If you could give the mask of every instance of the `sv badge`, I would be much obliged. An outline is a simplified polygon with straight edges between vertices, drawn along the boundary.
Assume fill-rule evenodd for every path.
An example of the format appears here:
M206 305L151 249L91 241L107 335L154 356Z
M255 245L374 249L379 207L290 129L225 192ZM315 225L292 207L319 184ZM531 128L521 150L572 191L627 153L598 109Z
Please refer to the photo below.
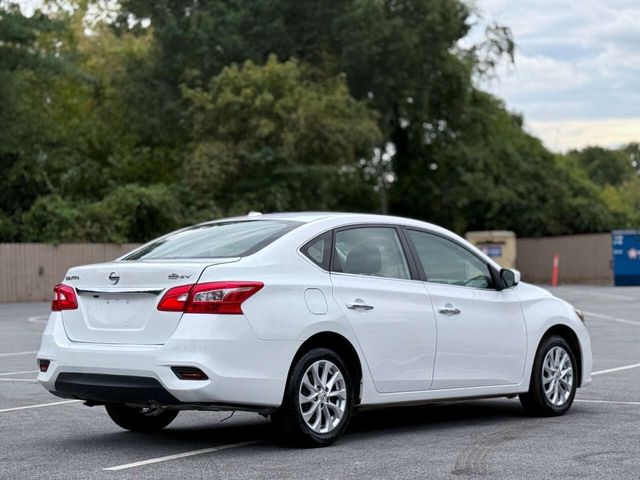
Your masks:
M179 274L173 273L169 275L168 274L168 279L171 280L183 279L187 279L191 277L191 274Z

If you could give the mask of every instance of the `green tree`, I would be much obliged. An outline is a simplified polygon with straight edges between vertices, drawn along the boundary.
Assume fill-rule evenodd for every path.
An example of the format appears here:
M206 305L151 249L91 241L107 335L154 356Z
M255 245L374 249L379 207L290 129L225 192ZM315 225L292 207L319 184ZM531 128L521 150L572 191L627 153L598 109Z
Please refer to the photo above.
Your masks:
M184 95L191 101L194 123L192 153L183 170L190 187L222 208L222 212L244 213L249 210L331 209L339 207L335 190L336 178L349 172L344 168L356 165L358 158L369 153L380 136L375 115L366 105L351 98L344 80L341 76L314 81L313 70L306 72L296 60L279 63L272 55L263 67L248 61L241 66L232 65L212 79L207 90L184 87Z
M3 226L0 233L4 239L18 239L16 219L20 212L28 208L42 190L46 188L47 178L40 170L42 158L33 147L34 142L47 128L49 124L44 116L34 114L32 109L33 104L47 99L35 99L31 94L31 88L45 78L49 78L63 67L63 61L51 53L42 42L43 37L54 38L63 29L64 23L48 17L39 11L29 18L23 16L16 5L1 3L0 8L0 216Z
M599 147L587 147L581 150L572 150L567 155L567 160L575 162L576 165L584 170L592 181L602 186L609 185L619 185L633 178L635 174L635 170L630 155L621 150L612 150Z
M523 129L523 118L507 111L501 101L475 87L474 77L491 75L498 63L512 56L514 43L509 28L491 24L481 42L463 50L459 42L469 31L472 8L463 0L213 0L205 2L122 0L111 12L112 3L80 1L27 18L7 2L0 3L0 241L38 240L43 241L140 241L178 226L223 215L259 210L324 209L391 212L441 223L461 233L468 229L511 228L521 236L601 231L637 223L640 152L636 143L618 150L589 149L556 156Z
M228 64L248 59L262 65L271 53L286 61L292 57L315 67L314 75L328 79L344 73L351 96L367 103L379 112L378 122L382 135L377 146L383 152L391 142L395 153L389 161L379 162L372 153L365 160L357 176L379 191L380 201L360 205L367 210L387 210L386 191L394 178L406 177L408 173L429 177L430 170L417 170L411 165L425 157L423 125L428 124L455 134L474 90L471 78L473 72L487 73L502 55L511 55L513 44L508 29L493 25L487 32L487 38L478 46L463 52L457 42L467 34L470 9L460 0L416 0L399 2L366 0L326 0L314 2L294 0L250 1L222 0L186 4L178 0L147 2L139 0L124 0L119 28L127 29L127 18L149 18L154 32L154 55L162 90L169 91L182 81L193 87L204 83ZM406 207L400 192L391 191L391 209L401 213ZM177 105L176 94L165 97L173 105Z

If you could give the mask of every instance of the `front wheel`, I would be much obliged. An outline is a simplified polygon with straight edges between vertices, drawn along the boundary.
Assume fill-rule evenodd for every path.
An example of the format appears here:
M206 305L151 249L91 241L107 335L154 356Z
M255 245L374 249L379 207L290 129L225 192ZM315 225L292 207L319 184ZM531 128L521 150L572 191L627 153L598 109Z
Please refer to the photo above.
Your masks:
M145 432L145 433L158 431L164 428L172 422L178 414L178 410L149 410L138 407L130 407L123 404L106 404L105 407L107 412L110 417L116 424L124 429L136 432Z
M316 348L303 355L295 364L288 379L282 406L270 416L272 421L285 441L305 446L318 447L330 445L345 431L351 417L353 401L353 390L351 377L341 358L334 351L324 348Z
M564 338L553 334L542 341L535 358L528 392L519 395L523 407L531 414L538 416L556 416L563 415L570 407L574 399L578 382L577 373L577 364L574 352Z

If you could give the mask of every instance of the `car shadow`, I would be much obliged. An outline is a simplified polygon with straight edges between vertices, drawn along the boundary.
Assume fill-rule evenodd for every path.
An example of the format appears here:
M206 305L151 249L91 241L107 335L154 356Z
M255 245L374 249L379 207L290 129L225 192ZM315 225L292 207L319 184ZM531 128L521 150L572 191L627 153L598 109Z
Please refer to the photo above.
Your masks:
M482 400L436 403L423 405L390 407L370 410L363 410L354 416L349 429L349 433L373 433L396 432L402 430L439 430L453 428L463 425L483 425L489 422L503 422L518 419L528 418L525 412L517 400Z
M355 414L342 442L347 442L373 436L377 437L405 432L437 432L464 426L510 423L517 421L535 420L527 417L518 401L500 400L484 400L396 407L363 410ZM202 417L202 423L195 424L191 421L187 425L176 423L159 432L146 434L122 431L115 431L101 435L95 435L95 429L91 436L81 435L68 436L57 440L65 448L72 448L80 446L84 448L105 448L111 450L128 450L134 445L138 450L146 444L152 444L157 454L165 448L172 449L196 450L234 443L256 441L264 443L261 448L289 448L289 446L281 443L271 422L257 415L244 415L223 421L218 420L213 424L205 412L198 412Z

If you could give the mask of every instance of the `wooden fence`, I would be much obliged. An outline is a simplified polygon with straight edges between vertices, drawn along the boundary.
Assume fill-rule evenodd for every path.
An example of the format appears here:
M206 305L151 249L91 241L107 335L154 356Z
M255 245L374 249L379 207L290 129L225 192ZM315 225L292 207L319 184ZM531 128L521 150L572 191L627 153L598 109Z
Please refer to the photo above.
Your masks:
M137 244L62 244L58 245L24 243L20 244L0 244L0 302L16 302L45 301L51 298L53 286L62 281L67 270L72 266L109 261L119 257L138 246ZM517 240L517 267L522 273L523 280L533 283L550 283L552 262L554 254L560 254L560 283L588 283L593 284L612 283L612 272L610 267L612 255L610 234L596 234L554 237L532 238L522 238Z
M73 266L114 260L138 246L137 244L65 244L55 245L32 243L0 244L0 302L24 302L49 300L52 296L52 287L62 281L67 270Z
M540 283L547 284L551 282L552 263L554 254L559 254L559 283L613 284L611 234L601 234L578 235L535 238L520 238L517 242L517 268L521 271L523 280L532 283Z

